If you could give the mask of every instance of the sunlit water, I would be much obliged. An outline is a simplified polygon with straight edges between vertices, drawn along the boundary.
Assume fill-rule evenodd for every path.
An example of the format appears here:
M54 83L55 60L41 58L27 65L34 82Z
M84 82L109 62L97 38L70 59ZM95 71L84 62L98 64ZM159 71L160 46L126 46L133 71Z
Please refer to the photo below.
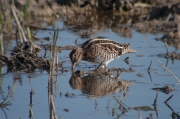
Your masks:
M63 65L64 69L68 69L68 72L60 73L58 77L57 88L55 91L55 104L57 116L63 119L72 119L70 118L79 119L83 118L88 119L106 119L117 118L120 116L121 119L139 119L139 116L145 118L152 114L154 118L158 118L163 119L171 118L172 110L165 105L164 101L173 94L174 96L169 100L169 104L174 111L179 114L180 109L179 104L180 97L179 94L180 86L177 82L168 72L163 70L163 69L156 59L159 59L165 66L167 59L163 58L159 58L157 55L161 53L165 53L166 51L165 47L163 42L157 41L154 39L157 37L161 37L163 34L150 34L146 33L142 34L134 30L132 32L132 38L125 38L115 33L110 29L98 32L90 37L93 38L100 36L106 37L121 43L125 43L129 42L131 44L131 48L137 50L137 53L127 54L122 56L118 59L115 60L108 65L108 69L112 67L129 69L130 67L136 70L135 72L131 73L124 72L120 74L119 78L125 80L131 80L135 81L130 87L126 93L125 98L120 99L129 107L135 107L148 106L154 109L153 104L156 95L156 91L150 89L152 88L161 87L168 85L176 90L168 94L165 94L161 92L158 92L157 106L158 112L157 110L158 116L155 111L138 111L133 109L123 114L119 109L117 104L116 108L116 112L112 115L112 110L116 104L116 100L112 97L115 96L119 99L122 93L116 93L102 97L94 98L88 95L82 91L73 89L69 84L69 80L71 76L69 54L70 51L66 50L59 53L59 62L66 61ZM32 88L35 93L33 96L33 104L32 108L34 117L36 119L49 119L48 92L48 73L45 71L41 72L39 68L32 74L22 72L10 73L6 74L6 66L2 70L1 81L2 79L1 85L0 102L2 102L4 97L8 94L8 86L13 92L10 93L10 97L6 100L11 102L13 104L6 107L10 110L5 109L0 111L0 118L5 119L6 117L4 111L9 119L25 119L29 118L29 114L30 92ZM68 28L60 21L56 23L56 27L65 28L65 29L59 32L59 37L57 42L57 46L75 45L75 40L78 38L77 42L80 44L87 40L87 38L81 39L78 34L71 31L67 29ZM174 63L169 59L167 67L178 77L180 78L179 68L180 64L180 60L175 60ZM91 67L95 68L97 65L83 61L80 61L76 67L76 70L80 69L81 70L88 71L90 66ZM37 36L41 38L45 37L49 37L52 39L49 41L43 41L44 44L51 43L53 36L45 31L38 31ZM153 61L150 74L151 74L152 80L148 74L147 70L151 61ZM131 58L129 64L124 63L124 59L127 57ZM175 51L175 48L171 47L168 47L170 52ZM136 75L142 71L142 78ZM70 97L65 97L65 93L69 92ZM8 46L10 47L15 46L12 40L12 46ZM43 55L43 50L39 55ZM62 91L62 96L60 96L60 91ZM68 109L68 112L64 111L64 109ZM27 78L32 75L31 79ZM138 55L142 55L142 57L138 57ZM51 29L51 26L47 27ZM41 42L36 42L39 44Z

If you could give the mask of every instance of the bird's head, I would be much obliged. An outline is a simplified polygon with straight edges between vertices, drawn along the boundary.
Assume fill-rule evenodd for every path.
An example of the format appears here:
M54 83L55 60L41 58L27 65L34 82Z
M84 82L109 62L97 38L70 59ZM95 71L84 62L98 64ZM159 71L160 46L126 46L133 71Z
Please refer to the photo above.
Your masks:
M128 42L126 45L125 43L123 50L123 54L128 53L130 53L137 52L137 51L130 48L130 44Z
M82 60L84 52L82 48L78 48L73 50L72 50L69 55L69 56L71 60L72 65L71 70L74 71L74 68L77 62L80 62L78 61Z

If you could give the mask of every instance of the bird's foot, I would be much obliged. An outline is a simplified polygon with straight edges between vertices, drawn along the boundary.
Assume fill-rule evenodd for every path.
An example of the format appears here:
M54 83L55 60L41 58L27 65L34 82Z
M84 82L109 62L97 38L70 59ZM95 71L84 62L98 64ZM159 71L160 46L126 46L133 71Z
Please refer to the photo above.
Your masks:
M98 67L93 71L95 71L99 72L106 71L106 65L102 62L101 62Z

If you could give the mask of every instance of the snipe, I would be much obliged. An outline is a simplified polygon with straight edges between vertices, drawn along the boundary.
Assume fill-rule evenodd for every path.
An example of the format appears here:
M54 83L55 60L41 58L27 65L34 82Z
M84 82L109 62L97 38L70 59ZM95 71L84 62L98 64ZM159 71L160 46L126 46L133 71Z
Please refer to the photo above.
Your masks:
M106 68L108 64L115 59L120 57L122 55L126 53L134 52L138 52L136 50L132 50L129 43L125 44L121 44L117 42L108 39L102 38L94 38L96 39L91 39L83 43L81 47L73 50L70 52L69 56L71 60L72 64L72 71L73 71L76 64L78 62L81 60L83 60L91 62L98 63L102 66L104 65Z

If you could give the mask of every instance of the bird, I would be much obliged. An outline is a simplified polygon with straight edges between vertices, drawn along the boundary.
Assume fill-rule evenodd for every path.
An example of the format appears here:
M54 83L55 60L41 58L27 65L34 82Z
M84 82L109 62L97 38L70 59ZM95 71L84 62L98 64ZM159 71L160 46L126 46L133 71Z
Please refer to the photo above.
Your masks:
M97 38L90 39L84 42L82 45L80 45L82 46L72 50L69 55L72 64L71 69L73 72L74 70L74 69L78 61L83 60L95 63L99 63L98 69L99 67L104 68L106 68L109 63L115 59L119 58L122 55L126 53L137 52L137 51L130 48L130 44L128 43L122 44L106 38L101 37L97 37Z

